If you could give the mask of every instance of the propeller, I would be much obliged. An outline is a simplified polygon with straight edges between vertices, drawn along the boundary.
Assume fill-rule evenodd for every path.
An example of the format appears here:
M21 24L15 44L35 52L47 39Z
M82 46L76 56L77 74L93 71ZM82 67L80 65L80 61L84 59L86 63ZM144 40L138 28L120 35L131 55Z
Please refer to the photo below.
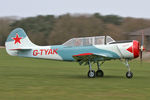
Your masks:
M144 33L142 31L141 38L140 49L139 47L140 51L140 59L142 63L143 53L144 49L145 51L144 44Z

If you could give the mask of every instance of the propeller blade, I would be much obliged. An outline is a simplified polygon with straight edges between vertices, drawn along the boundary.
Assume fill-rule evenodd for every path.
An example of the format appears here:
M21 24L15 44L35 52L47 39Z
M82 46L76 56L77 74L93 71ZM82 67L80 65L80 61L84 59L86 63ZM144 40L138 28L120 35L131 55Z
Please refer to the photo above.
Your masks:
M142 31L141 43L142 48L144 44L144 33Z
M144 44L144 33L142 31L141 38L140 51L140 60L142 63L143 54L144 49L145 51Z
M141 50L140 52L140 60L142 63L142 54L143 54Z

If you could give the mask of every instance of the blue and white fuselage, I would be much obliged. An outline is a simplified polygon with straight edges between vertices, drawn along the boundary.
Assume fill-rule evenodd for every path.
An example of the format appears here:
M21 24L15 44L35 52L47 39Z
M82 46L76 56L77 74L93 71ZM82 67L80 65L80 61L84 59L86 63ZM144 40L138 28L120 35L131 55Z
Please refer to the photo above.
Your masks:
M103 61L114 59L130 59L137 58L139 55L139 42L135 40L131 41L127 41L117 42L113 40L110 36L100 36L92 37L74 38L69 40L63 44L62 45L44 46L40 46L36 45L31 42L26 34L22 28L16 28L16 29L12 31L5 42L6 50L10 55L14 56L29 57L36 58L51 59L55 60L72 61L76 61L80 63L81 64L85 62L85 63Z
M60 60L71 61L75 61L75 59L73 57L74 55L90 53L97 54L102 54L106 55L115 59L121 59L123 57L121 53L118 50L115 45L103 45L87 46L71 47L69 47L61 45L57 45L53 46L38 46L26 51L26 54L25 51L23 53L22 50L18 50L19 52L18 51L18 56L28 57L41 58L49 59ZM113 48L113 50L109 50L109 48ZM100 59L98 60L102 60L104 59Z

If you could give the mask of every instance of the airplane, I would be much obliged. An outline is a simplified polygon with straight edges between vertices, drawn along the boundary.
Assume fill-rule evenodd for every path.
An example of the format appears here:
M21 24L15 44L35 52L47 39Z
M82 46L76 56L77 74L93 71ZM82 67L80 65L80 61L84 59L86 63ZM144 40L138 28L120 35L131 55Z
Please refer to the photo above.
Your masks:
M82 64L89 65L88 77L91 78L99 77L103 77L105 73L101 70L101 66L105 61L110 60L124 60L125 65L128 69L126 76L127 78L131 78L133 77L133 73L131 72L130 67L128 61L140 57L142 60L142 52L146 49L143 47L144 41L144 37L142 34L142 39L141 44L136 40L116 41L109 36L103 36L85 37L73 38L67 41L61 45L43 46L39 46L31 42L28 37L24 30L21 28L16 28L10 33L5 43L6 50L9 55L13 56L28 57L35 58L50 59L54 60L71 61L75 61L82 65ZM96 72L92 69L91 63L97 63L97 68L98 68Z

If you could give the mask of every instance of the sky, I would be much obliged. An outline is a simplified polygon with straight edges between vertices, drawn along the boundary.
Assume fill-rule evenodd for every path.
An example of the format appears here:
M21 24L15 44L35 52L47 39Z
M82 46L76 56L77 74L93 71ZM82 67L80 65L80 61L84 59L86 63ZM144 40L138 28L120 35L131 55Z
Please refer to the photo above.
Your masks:
M0 17L11 16L27 17L41 15L49 15L51 14L56 15L60 15L68 13L74 14L78 13L79 14L90 14L97 13L97 12L103 15L113 14L125 17L147 18L150 19L150 0L0 0Z

